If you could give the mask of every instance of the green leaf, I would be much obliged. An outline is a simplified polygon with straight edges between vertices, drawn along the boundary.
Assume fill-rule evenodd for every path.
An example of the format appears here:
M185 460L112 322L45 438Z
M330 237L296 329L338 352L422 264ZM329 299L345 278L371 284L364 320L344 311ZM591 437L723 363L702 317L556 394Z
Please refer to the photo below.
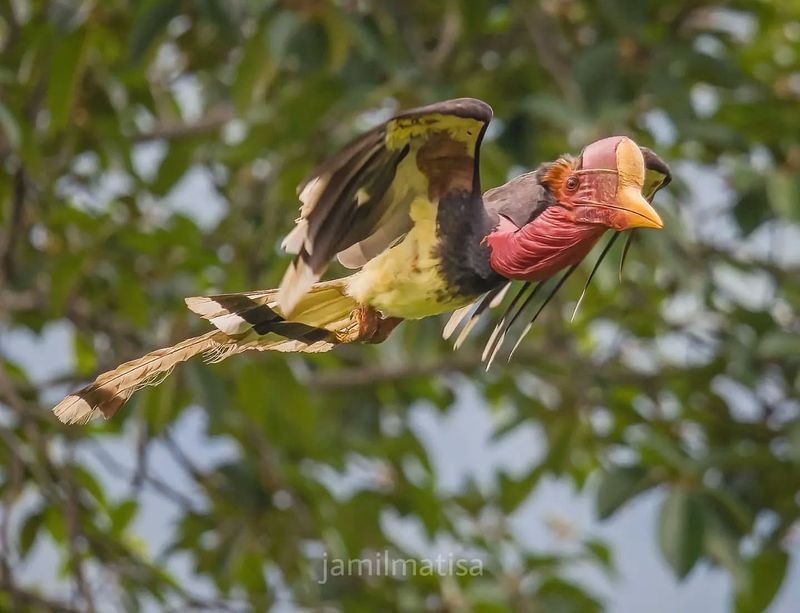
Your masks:
M322 15L321 20L324 25L328 40L329 50L328 54L330 69L333 72L338 72L347 61L352 43L352 34L350 30L350 21L344 17L340 11L334 10L328 10Z
M156 177L150 186L150 190L156 195L163 196L178 182L188 169L192 163L197 145L191 140L171 141L168 152L159 166Z
M649 487L650 481L645 468L637 466L631 467L617 467L607 471L601 476L596 499L596 513L600 519L605 519L611 516L626 502Z
M510 513L526 500L528 496L538 483L542 473L541 469L537 467L532 470L526 475L519 479L515 479L503 472L499 475L499 482L500 505L504 512Z
M183 408L176 398L177 386L182 377L172 375L166 378L163 382L156 386L144 389L139 392L141 411L140 419L145 421L150 432L155 434L163 431L168 425Z
M651 429L646 438L640 445L639 450L643 463L650 465L670 467L682 475L697 475L701 470L692 457L685 452L677 438L668 436L661 432Z
M750 589L736 594L736 613L760 613L766 609L772 601L783 583L789 558L786 552L776 549L766 549L751 560L749 565L750 577Z
M139 12L138 18L133 26L130 42L130 56L133 61L139 61L155 40L165 28L167 24L177 13L180 4L179 0L151 0L143 5Z
M47 98L50 115L50 126L52 130L60 130L66 126L71 115L78 84L81 78L87 39L87 33L85 28L80 28L64 37L57 39L54 45L50 71Z
M702 511L693 494L680 488L675 488L668 494L663 503L660 512L658 534L660 548L664 557L678 578L685 578L693 567L701 554L703 546L703 516Z
M49 307L55 312L59 312L65 309L65 304L72 293L84 279L82 277L83 269L79 258L71 254L65 255L59 261L54 263L52 267L52 277L48 299Z
M85 338L83 334L75 334L73 345L73 349L76 360L77 372L83 375L87 375L91 373L95 370L97 362L93 347L90 341Z
M226 0L196 0L198 8L208 20L214 23L224 34L227 38L232 37L238 40L240 33L239 26L236 21L237 5Z
M22 139L20 128L16 119L7 106L0 102L0 131L4 136L9 145L12 150L16 150L20 146Z
M110 510L110 516L113 529L116 534L120 534L124 532L128 525L135 516L138 509L138 503L134 500L127 500Z
M84 468L80 466L73 466L73 472L79 485L91 494L100 506L105 507L107 503L106 502L105 493L102 487L94 475Z
M20 530L19 541L19 552L22 557L26 556L30 550L35 540L44 521L45 513L43 509L39 510L29 515L25 520Z
M236 551L235 562L236 567L234 571L236 580L251 593L256 594L264 594L268 593L269 589L264 577L264 561L262 557L251 551L240 552Z
M607 571L613 575L616 571L612 551L608 544L599 540L591 539L584 543L587 553Z
M787 568L788 556L784 551L777 549L766 549L752 559L749 565L750 581L750 589L742 592L737 593L735 600L735 613L761 613L767 608L774 598L783 582Z
M733 210L734 216L740 228L745 235L748 235L770 218L770 212L767 203L767 199L763 191L763 184L757 187L743 192L736 202Z
M768 200L771 207L776 214L783 219L796 221L800 220L800 182L795 174L781 170L775 170L768 178L766 184Z
M756 350L759 357L770 360L778 360L796 358L798 357L798 347L800 347L800 335L791 332L787 330L776 330L766 334L760 339Z
M45 524L54 541L59 544L63 544L66 542L67 534L64 516L64 509L53 506L45 508L44 515Z
M711 559L729 572L733 579L738 591L749 589L749 573L739 550L739 540L732 534L724 529L718 524L713 522L715 518L707 516L705 521L704 536L704 552Z
M238 111L244 111L252 104L262 100L267 89L277 73L277 64L267 52L266 32L260 28L247 42L238 69L236 80L233 87L233 97Z
M599 602L587 591L575 584L556 577L551 577L543 581L539 587L537 595L538 610L550 612L598 613L603 610Z
M284 10L278 13L276 17L270 22L269 26L268 47L273 59L278 63L282 62L286 58L292 39L303 24L297 12Z

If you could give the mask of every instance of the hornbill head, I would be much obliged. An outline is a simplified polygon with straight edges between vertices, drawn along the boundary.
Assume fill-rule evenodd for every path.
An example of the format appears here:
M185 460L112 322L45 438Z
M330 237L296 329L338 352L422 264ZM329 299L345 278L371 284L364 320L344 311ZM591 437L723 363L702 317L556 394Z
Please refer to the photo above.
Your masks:
M580 157L572 163L563 158L550 167L543 178L544 185L553 193L567 218L577 224L595 224L620 231L641 227L650 228L662 228L663 224L661 218L646 199L643 193L646 171L644 156L639 146L627 137L610 137L591 144L584 149Z
M669 168L658 156L624 136L614 136L592 143L586 147L578 158L565 156L486 194L484 198L488 206L499 214L499 223L485 239L491 251L490 264L493 270L506 278L528 281L540 281L548 278L563 268L577 264L585 257L606 230L622 231L635 228L662 228L663 222L648 200L670 180ZM524 208L505 206L505 202L530 202L534 192L536 205Z

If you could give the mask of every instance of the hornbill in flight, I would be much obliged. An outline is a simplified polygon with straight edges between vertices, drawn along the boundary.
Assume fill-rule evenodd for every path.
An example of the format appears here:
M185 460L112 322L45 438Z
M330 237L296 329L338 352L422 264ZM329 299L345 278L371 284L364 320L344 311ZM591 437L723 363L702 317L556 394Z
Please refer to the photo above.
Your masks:
M187 307L213 324L214 330L128 362L98 377L92 384L68 396L53 409L57 417L65 423L84 423L98 413L109 419L138 388L160 382L177 364L201 353L214 362L244 351L323 352L343 343L383 341L402 319L418 319L456 310L445 330L446 337L463 324L459 345L482 313L502 300L512 280L523 282L488 341L483 359L492 362L509 328L550 278L565 270L545 299L545 304L608 229L618 232L639 227L662 228L662 221L650 203L655 192L670 180L669 168L656 154L619 135L589 144L578 157L564 156L482 194L479 173L480 144L493 112L482 100L462 98L409 110L368 131L315 169L298 188L301 210L295 226L282 243L285 250L295 256L278 289L188 298ZM335 280L319 281L333 258L355 273Z

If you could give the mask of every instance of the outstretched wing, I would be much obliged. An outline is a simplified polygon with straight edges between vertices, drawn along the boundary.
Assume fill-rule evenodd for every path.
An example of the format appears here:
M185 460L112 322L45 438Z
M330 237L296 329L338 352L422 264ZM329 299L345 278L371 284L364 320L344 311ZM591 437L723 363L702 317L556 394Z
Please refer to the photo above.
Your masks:
M358 268L390 246L412 227L408 209L415 198L424 197L434 205L446 194L453 192L480 193L478 161L480 142L492 115L491 107L479 100L464 98L434 104L407 111L366 133L319 166L297 189L302 204L296 225L283 242L284 250L296 255L281 283L277 301L283 313L290 314L300 299L321 276L335 255L347 267Z

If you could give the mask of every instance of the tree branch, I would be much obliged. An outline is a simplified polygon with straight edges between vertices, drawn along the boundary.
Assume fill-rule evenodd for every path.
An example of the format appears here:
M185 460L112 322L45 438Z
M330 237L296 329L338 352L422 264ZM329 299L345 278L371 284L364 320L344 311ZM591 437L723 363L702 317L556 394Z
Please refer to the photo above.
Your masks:
M361 368L343 369L332 371L314 373L301 382L311 388L324 389L344 389L354 387L359 387L381 382L391 382L420 377L427 377L433 375L469 371L481 365L481 355L477 353L454 354L446 359L420 364L408 363L391 367L382 366Z
M11 199L11 210L6 225L6 230L0 242L0 287L4 286L12 279L14 272L14 257L17 241L22 233L23 216L27 183L26 176L23 168L19 167L13 177L13 191Z
M12 602L17 603L20 611L44 611L48 612L57 611L61 613L79 613L80 610L72 607L61 601L52 600L31 591L27 590L16 584L5 565L0 565L0 592L6 591L13 596Z
M161 139L168 140L177 140L204 134L215 131L234 118L234 109L228 105L219 105L208 110L206 114L199 119L191 123L173 122L166 122L155 126L152 130L134 135L133 140L138 143Z

